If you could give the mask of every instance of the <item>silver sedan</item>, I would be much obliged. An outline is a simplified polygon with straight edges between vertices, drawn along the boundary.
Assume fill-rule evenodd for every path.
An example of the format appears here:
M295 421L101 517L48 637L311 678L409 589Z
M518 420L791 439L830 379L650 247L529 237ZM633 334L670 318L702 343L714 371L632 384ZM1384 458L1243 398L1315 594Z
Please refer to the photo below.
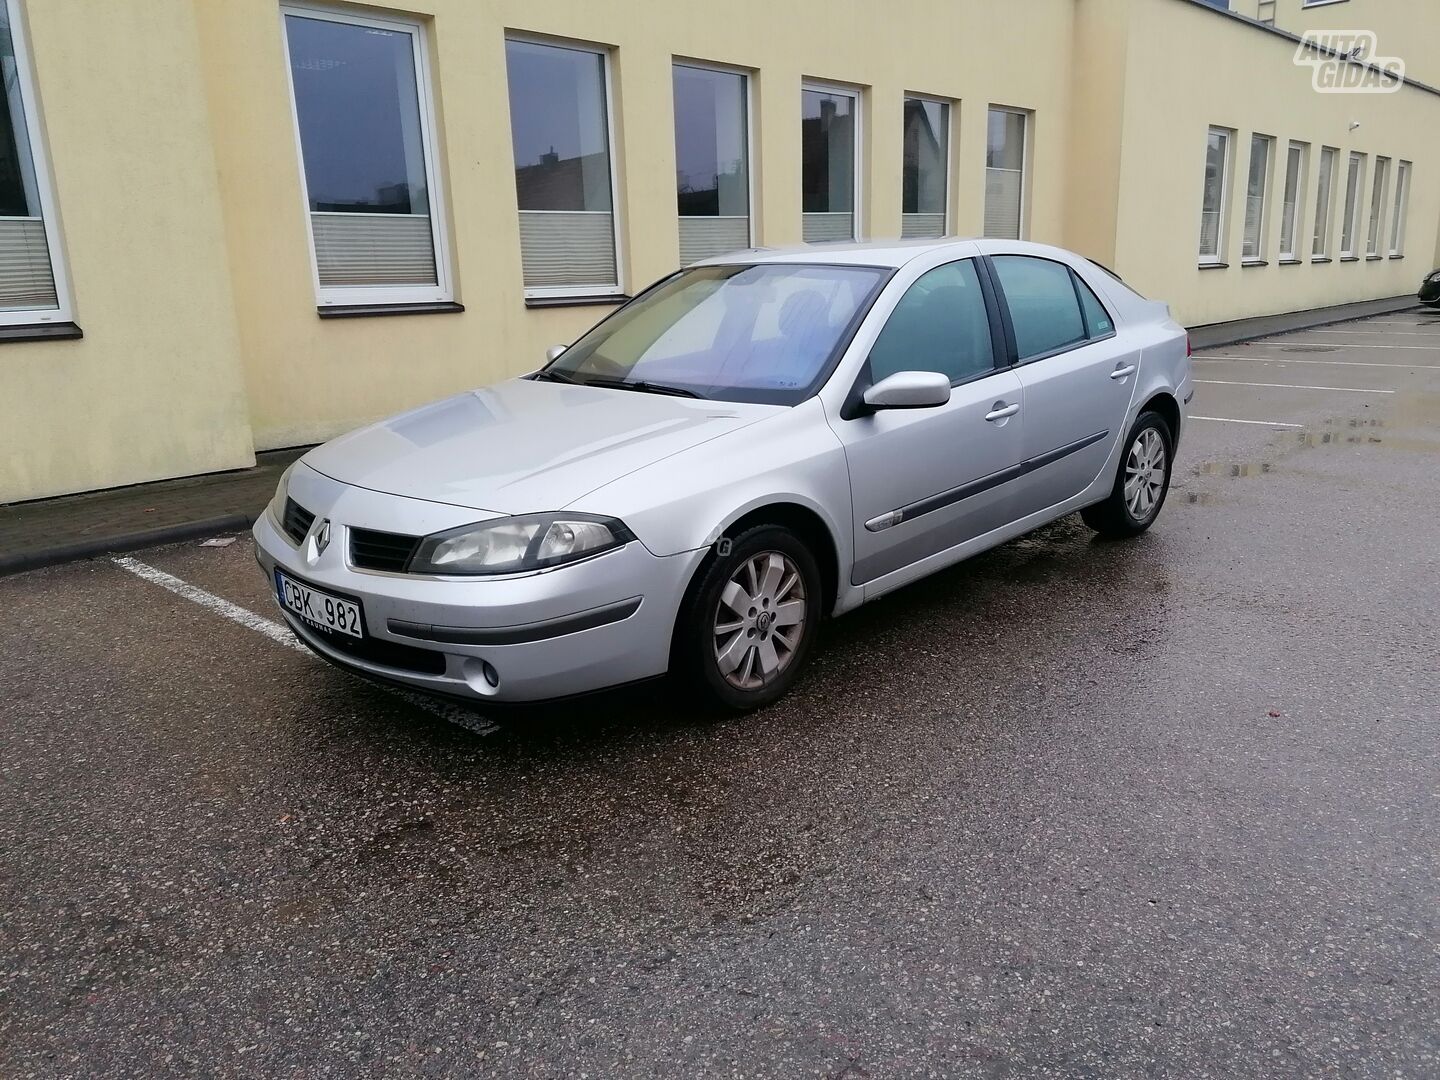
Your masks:
M368 676L482 702L553 699L679 672L718 703L741 710L772 702L796 681L822 621L1074 511L1104 536L1129 537L1150 527L1163 505L1191 391L1187 336L1162 304L1145 300L1096 263L1054 247L1008 241L955 240L740 252L666 277L529 375L445 399L343 436L310 451L288 471L254 531L258 557L292 631L326 660Z

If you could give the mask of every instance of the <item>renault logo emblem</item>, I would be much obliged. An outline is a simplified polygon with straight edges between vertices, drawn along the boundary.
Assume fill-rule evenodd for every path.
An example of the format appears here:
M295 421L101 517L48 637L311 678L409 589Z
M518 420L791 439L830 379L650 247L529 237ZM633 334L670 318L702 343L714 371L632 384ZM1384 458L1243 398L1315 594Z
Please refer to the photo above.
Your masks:
M330 533L331 531L329 519L325 519L321 523L315 535L315 549L317 554L322 553L327 548L330 541Z

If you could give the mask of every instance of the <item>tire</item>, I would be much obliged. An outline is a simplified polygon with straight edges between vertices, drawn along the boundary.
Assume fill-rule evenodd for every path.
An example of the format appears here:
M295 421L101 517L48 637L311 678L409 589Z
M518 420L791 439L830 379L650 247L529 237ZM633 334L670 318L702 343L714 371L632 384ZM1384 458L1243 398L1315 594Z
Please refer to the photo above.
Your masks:
M1173 435L1166 420L1156 412L1146 411L1139 416L1126 438L1112 491L1106 500L1081 510L1083 522L1106 539L1120 539L1140 535L1152 525L1163 506L1171 481L1174 444ZM1139 483L1127 494L1126 483L1136 469L1145 470L1132 475L1148 477L1148 483Z
M822 615L822 578L815 557L795 533L776 525L759 525L732 537L727 555L716 554L702 569L679 615L676 632L676 657L678 672L711 702L729 711L748 711L771 703L787 692L800 673L813 644ZM766 662L775 664L774 670L765 671Z

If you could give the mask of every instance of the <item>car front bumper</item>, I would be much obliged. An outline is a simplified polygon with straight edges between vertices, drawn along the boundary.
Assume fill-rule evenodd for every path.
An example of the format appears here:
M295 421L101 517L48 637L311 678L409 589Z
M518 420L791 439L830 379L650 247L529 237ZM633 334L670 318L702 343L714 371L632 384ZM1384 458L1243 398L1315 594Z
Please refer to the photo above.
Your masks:
M349 556L350 527L422 534L486 519L486 512L401 498L343 485L300 465L291 478L290 495L316 517L310 533L298 546L280 530L268 511L253 526L257 561L266 573L274 599L276 567L302 584L359 601L363 609L364 641L311 625L277 603L289 627L310 648L337 665L386 680L477 702L528 702L566 697L661 675L668 667L671 637L681 598L703 551L658 558L637 541L594 558L536 573L498 577L456 578L380 572L354 567ZM321 551L314 542L321 523L329 521L330 541Z

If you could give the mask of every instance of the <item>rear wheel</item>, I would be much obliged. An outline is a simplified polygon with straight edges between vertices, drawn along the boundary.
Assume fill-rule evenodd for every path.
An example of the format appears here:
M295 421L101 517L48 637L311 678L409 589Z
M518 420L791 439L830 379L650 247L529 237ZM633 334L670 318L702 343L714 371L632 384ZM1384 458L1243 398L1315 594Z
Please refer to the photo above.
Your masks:
M1081 511L1082 518L1088 526L1106 538L1121 538L1139 535L1151 526L1163 505L1170 484L1173 449L1173 436L1167 423L1157 412L1145 412L1140 415L1128 436L1111 493L1105 500Z
M713 701L741 712L768 704L783 695L795 681L811 648L821 616L821 578L816 560L798 536L779 526L763 525L748 530L732 540L727 554L717 556L704 572L677 626L682 665Z

